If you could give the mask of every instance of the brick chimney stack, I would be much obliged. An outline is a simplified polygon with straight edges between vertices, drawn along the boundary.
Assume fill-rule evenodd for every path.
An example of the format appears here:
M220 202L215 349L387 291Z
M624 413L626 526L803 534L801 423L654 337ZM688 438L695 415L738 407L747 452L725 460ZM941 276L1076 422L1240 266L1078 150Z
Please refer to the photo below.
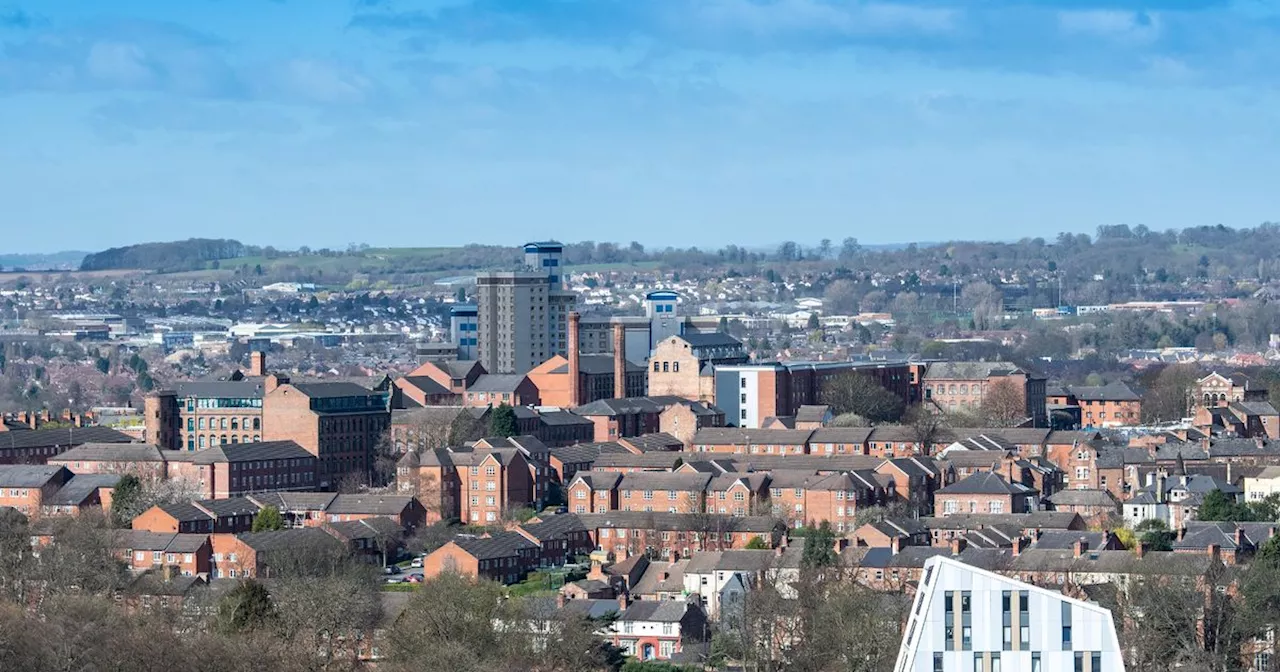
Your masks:
M614 367L614 398L621 399L626 397L626 370L625 347L625 326L619 322L612 325L613 331Z
M264 377L267 375L266 370L266 353L261 351L255 351L250 354L250 376L259 377Z
M963 538L956 538L951 540L950 546L952 555L958 555L966 549L967 545L967 541Z
M1087 553L1089 546L1087 541L1083 538L1082 538L1075 541L1073 545L1073 557L1078 559Z
M580 313L571 311L568 316L568 348L567 357L569 361L568 368L569 384L568 389L569 403L570 407L579 406L582 402L580 392Z

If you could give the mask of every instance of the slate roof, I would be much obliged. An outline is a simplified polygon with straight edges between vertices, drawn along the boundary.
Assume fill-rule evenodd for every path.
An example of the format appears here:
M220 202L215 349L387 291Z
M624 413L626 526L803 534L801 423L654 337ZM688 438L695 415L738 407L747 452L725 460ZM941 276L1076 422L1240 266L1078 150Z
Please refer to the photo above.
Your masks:
M41 488L63 472L69 473L64 467L52 465L2 465L0 469L0 487L21 488Z
M693 473L636 472L624 474L617 487L619 491L644 491L659 490L701 492L705 491L712 478L709 474Z
M260 378L255 380L241 381L186 381L177 383L170 389L180 398L192 397L199 398L262 398L265 393L264 379Z
M1269 402L1261 401L1244 401L1240 402L1233 402L1229 405L1233 410L1238 409L1250 415L1259 415L1274 416L1278 414L1277 410Z
M1174 550L1201 550L1206 549L1211 545L1217 545L1222 551L1234 551L1239 549L1235 536L1237 528L1237 524L1233 522L1217 522L1187 521L1181 539L1176 539L1173 544Z
M715 571L762 572L774 569L799 568L803 550L803 545L793 545L785 548L780 556L775 549L759 550L746 550L704 551L691 554L688 564L684 569L685 574L700 573L709 573Z
M1110 492L1103 490L1092 490L1064 489L1050 496L1047 501L1056 506L1084 506L1107 507L1119 510L1119 503Z
M867 469L874 469L885 462L884 458L860 455L763 455L761 454L724 456L725 461L732 461L738 471L770 471L782 469L792 469L828 472Z
M644 600L631 603L618 617L619 622L652 622L679 623L684 617L691 604L680 600Z
M293 387L310 398L332 398L355 397L367 397L376 394L369 389L360 385L348 382L305 382L303 383L292 383Z
M1044 550L1073 550L1075 542L1083 539L1091 550L1100 550L1107 542L1109 535L1105 532L1098 532L1067 530L1041 530L1039 538L1029 547Z
M472 384L467 387L467 392L506 393L514 393L527 378L524 374L481 374Z
M614 371L614 357L610 354L579 354L579 369L582 374L589 375L612 375ZM637 372L642 372L646 370L645 366L625 359L625 370L630 373ZM567 361L549 372L553 374L568 374L568 365Z
M114 488L123 476L119 474L79 474L74 476L68 481L52 496L42 501L42 505L75 506L80 504L89 498L100 488Z
M1036 490L1019 483L1011 483L1005 480L997 474L990 472L977 472L959 481L938 490L936 494L973 494L996 495L1026 494L1036 492Z
M1123 382L1117 381L1103 386L1073 386L1069 388L1072 395L1081 401L1111 401L1115 402L1128 401L1140 401L1141 397Z
M442 385L429 376L406 376L401 379L408 384L429 395L444 395L451 394L451 390Z
M1116 448L1099 449L1098 456L1096 461L1099 468L1120 468L1128 464L1154 464L1154 459L1147 450L1139 448L1116 447Z
M655 512L615 511L601 514L578 514L584 525L591 529L608 528L631 529L647 529L672 531L695 530L704 528L722 532L771 532L779 522L769 516L736 516L717 514L690 514Z
M713 332L711 333L687 333L677 336L693 347L742 347L742 341L728 334L720 332Z
M20 449L65 446L76 446L92 443L131 443L135 440L127 435L107 427L82 427L84 428L44 429L0 432L0 449L11 448Z
M1149 551L1141 559L1128 550L1108 551L1090 551L1078 558L1074 558L1074 551L1070 549L1061 550L1029 548L1023 551L1009 563L1009 569L1016 572L1027 571L1073 573L1170 575L1183 576L1202 576L1208 573L1213 561L1207 554Z
M601 444L589 443L585 444L575 444L570 446L560 447L554 447L550 449L551 456L557 459L562 463L581 463L594 462L599 456L601 452Z
M327 523L327 527L340 537L349 541L359 539L382 539L399 537L404 534L404 528L396 521L388 517L377 516L358 520L332 523Z
M1016 451L1016 445L1000 437L980 434L959 439L946 448L948 459L953 453L964 452L1007 452Z
M584 416L610 416L640 414L648 413L653 414L659 413L669 407L677 404L689 407L697 415L720 415L718 411L709 408L701 402L694 402L680 397L669 395L644 396L618 399L602 399L574 408L572 412Z
M453 543L474 557L482 560L509 557L517 555L519 550L535 549L539 547L521 535L515 532L499 532L489 537L460 536L453 538Z
M819 422L823 421L830 410L830 405L801 405L796 411L794 418L796 422Z
M626 437L620 440L643 452L657 452L683 449L683 442L668 433L654 433L633 437Z
M771 429L749 429L722 427L700 428L690 442L695 445L805 445L817 430Z
M531 522L523 524L521 528L534 537L542 540L559 538L571 532L584 532L588 530L575 514L568 513L564 514L550 515L541 518L538 522Z
M809 439L809 443L858 444L865 444L872 434L873 427L824 427L813 431Z
M337 495L333 493L279 492L253 494L247 498L264 506L273 506L282 512L319 511L325 510Z
M976 529L989 525L1017 525L1024 529L1036 528L1047 529L1069 529L1072 524L1080 524L1081 520L1078 514L1072 512L1038 511L1029 513L991 514L956 514L940 517L923 517L919 519L920 524L931 530L936 529Z
M400 514L414 501L412 496L344 494L338 494L326 509L325 513L334 514L396 515Z
M690 561L683 559L672 562L651 561L639 579L630 589L631 593L637 595L652 595L658 593L682 593L684 589L683 580L684 582L685 567ZM662 578L663 573L667 573L667 579Z
M302 550L310 548L337 548L340 542L332 536L321 529L308 527L253 533L244 533L237 535L237 539L256 551L261 552L267 552L283 550Z
M1175 460L1180 457L1184 460L1208 460L1208 453L1198 444L1169 442L1158 446L1156 450L1155 459L1160 460Z
M616 453L602 451L594 463L594 468L598 470L610 467L617 468L632 468L668 470L674 468L681 460L685 454L667 451L635 454L627 452Z
M207 464L264 460L303 459L316 459L313 455L291 440L275 441L223 444L203 450L195 452L191 462L197 464Z
M152 444L92 443L86 443L70 449L50 459L50 461L69 462L119 461L124 462L163 462L165 458L164 451ZM0 437L0 445L3 445L3 437Z
M924 376L924 380L970 380L985 379L991 376L1009 375L1023 370L1010 362L939 362L930 364Z

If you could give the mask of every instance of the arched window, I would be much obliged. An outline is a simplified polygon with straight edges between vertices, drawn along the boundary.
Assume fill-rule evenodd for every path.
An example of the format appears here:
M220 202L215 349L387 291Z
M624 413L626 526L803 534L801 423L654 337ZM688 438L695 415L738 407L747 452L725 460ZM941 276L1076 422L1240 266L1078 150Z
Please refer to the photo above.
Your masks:
M200 449L206 448L206 438L203 434L198 437L198 444Z
M956 394L956 388L955 384L950 384L948 394Z
M230 429L235 430L239 429L239 418L232 417L230 424Z
M960 387L960 395L964 395L968 394L969 390L968 385L966 384L961 384Z

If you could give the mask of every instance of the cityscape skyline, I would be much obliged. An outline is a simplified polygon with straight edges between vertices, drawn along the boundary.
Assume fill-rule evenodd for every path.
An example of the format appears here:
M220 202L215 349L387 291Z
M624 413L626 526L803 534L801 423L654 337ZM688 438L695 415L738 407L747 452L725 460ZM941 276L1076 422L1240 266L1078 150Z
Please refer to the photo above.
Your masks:
M117 3L105 10L72 0L0 5L0 141L9 157L0 173L7 220L34 232L56 227L68 236L25 241L27 252L92 249L198 234L293 248L304 233L310 247L450 245L510 241L533 229L565 240L616 239L682 247L799 237L777 233L802 223L810 239L855 237L866 243L948 239L1013 239L1124 223L1160 229L1219 224L1249 226L1273 219L1266 175L1276 172L1279 138L1265 111L1275 103L1278 22L1275 2L995 2L973 7L958 2L838 3L810 0L626 3L538 2L277 2Z

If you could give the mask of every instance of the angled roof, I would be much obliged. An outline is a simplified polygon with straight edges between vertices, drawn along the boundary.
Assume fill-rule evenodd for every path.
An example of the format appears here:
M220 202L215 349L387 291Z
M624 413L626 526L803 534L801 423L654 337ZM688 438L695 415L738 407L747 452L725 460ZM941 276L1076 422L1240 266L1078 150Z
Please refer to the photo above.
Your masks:
M1239 402L1233 402L1228 406L1234 410L1238 410L1249 415L1268 416L1274 416L1278 414L1277 410L1269 402L1263 401L1243 401Z
M255 501L247 497L231 497L233 498L201 500L194 503L197 507L205 510L220 518L232 516L255 515L261 508Z
M699 428L690 443L698 445L805 445L815 432L825 430L789 429L751 429L724 427Z
M81 427L83 428L43 429L0 432L0 448L33 448L83 445L89 443L112 443L125 444L135 442L132 437L107 427Z
M0 487L35 488L43 487L51 481L63 475L69 476L70 472L62 466L52 465L2 465L0 469Z
M87 500L100 488L114 488L123 476L119 474L79 474L74 476L68 481L52 496L43 500L41 505L77 506Z
M558 447L552 447L550 450L551 457L555 458L562 463L581 463L594 462L601 452L601 444L587 443L585 444L575 444L570 446Z
M165 460L164 451L152 444L94 443L85 443L64 452L48 460L52 462L84 462L107 461L132 462L161 462Z
M428 395L444 395L451 394L451 390L445 387L432 378L425 376L404 376L401 380Z
M591 529L608 528L631 529L647 529L663 531L712 530L720 532L746 532L769 533L780 524L774 518L767 516L736 516L717 514L698 514L626 511L615 511L601 514L578 514L584 525Z
M349 541L360 539L384 539L390 537L397 537L404 534L405 530L400 524L391 518L382 516L377 516L351 521L329 523L325 524L334 534Z
M583 532L587 529L576 515L571 513L549 515L521 525L522 529L533 537L543 540L559 538L571 532Z
M682 459L683 453L668 451L641 453L637 454L628 452L619 453L602 451L598 456L593 465L595 469L602 469L610 467L619 468L635 468L657 470L669 470L675 467Z
M630 587L630 593L637 595L652 595L658 593L683 593L685 568L689 561L684 559L680 559L672 562L651 561L642 574L639 580Z
M265 393L264 379L258 378L253 380L237 381L190 381L178 382L170 388L178 397L213 398L261 398Z
M591 490L611 490L621 481L623 474L619 472L593 471L577 471L570 482L570 486L579 481L584 482Z
M472 556L481 560L509 557L517 555L520 550L529 550L539 548L535 544L516 532L499 532L487 537L467 536L457 536L451 541Z
M796 410L795 419L796 422L823 422L831 411L830 405L823 405L802 405Z
M918 521L928 529L977 529L991 525L1017 525L1025 529L1035 528L1048 529L1070 529L1074 526L1083 526L1080 516L1073 512L1049 511L1039 511L1030 513L988 514L956 514L939 517L935 516L921 517Z
M1035 490L1019 483L1010 483L996 473L990 472L977 472L937 491L937 494L975 494L998 495L1017 495L1035 492Z
M1078 531L1072 530L1042 530L1030 548L1064 550L1073 550L1076 542L1082 540L1087 544L1089 549L1096 550L1102 549L1107 542L1110 534L1106 532L1094 532L1082 530Z
M414 498L410 496L384 495L340 494L334 498L324 512L331 514L398 515L411 505Z
M278 492L270 492L251 495L247 498L264 506L272 506L283 512L324 511L337 496L336 493L279 492Z
M984 380L989 377L1006 375L1025 372L1021 368L1009 362L1001 361L994 362L937 362L929 365L924 377L925 380Z
M467 388L467 392L508 393L514 393L528 378L522 374L482 374Z
M1081 401L1111 401L1115 402L1128 401L1140 401L1141 397L1123 382L1117 381L1101 386L1073 386L1069 387L1071 394Z
M1119 510L1120 504L1110 492L1103 490L1081 489L1064 489L1050 496L1047 501L1055 506L1084 506L1107 507Z
M1236 541L1237 524L1233 522L1218 522L1188 521L1185 526L1180 538L1173 543L1174 550L1199 550L1206 549L1211 545L1217 545L1221 550L1228 551L1238 550L1240 546ZM1251 542L1245 545L1252 545Z
M627 437L619 439L620 443L624 442L642 452L659 452L683 449L683 442L668 433L654 433L633 437Z
M300 550L310 548L336 548L340 542L322 529L306 527L253 533L244 533L237 535L237 539L259 552L267 552L283 550Z
M620 613L617 619L622 622L651 622L678 623L683 619L691 604L681 600L642 600L634 602Z
M812 435L808 439L810 443L857 444L865 444L872 434L874 428L868 427L824 427L813 431Z
M1108 574L1131 574L1193 576L1206 575L1214 561L1207 554L1149 551L1141 559L1128 550L1110 551L1106 550L1090 551L1078 558L1074 557L1074 549L1038 549L1033 547L1023 551L1011 560L1009 568L1014 571L1066 572Z
M659 490L701 492L705 491L712 478L709 474L700 473L650 472L632 472L624 474L617 487L619 491L640 491Z
M742 341L728 334L720 332L702 333L687 332L677 337L689 344L692 347L742 347Z
M292 440L274 441L222 444L195 453L192 462L196 464L208 464L262 460L303 459L315 459L314 455L304 449Z

